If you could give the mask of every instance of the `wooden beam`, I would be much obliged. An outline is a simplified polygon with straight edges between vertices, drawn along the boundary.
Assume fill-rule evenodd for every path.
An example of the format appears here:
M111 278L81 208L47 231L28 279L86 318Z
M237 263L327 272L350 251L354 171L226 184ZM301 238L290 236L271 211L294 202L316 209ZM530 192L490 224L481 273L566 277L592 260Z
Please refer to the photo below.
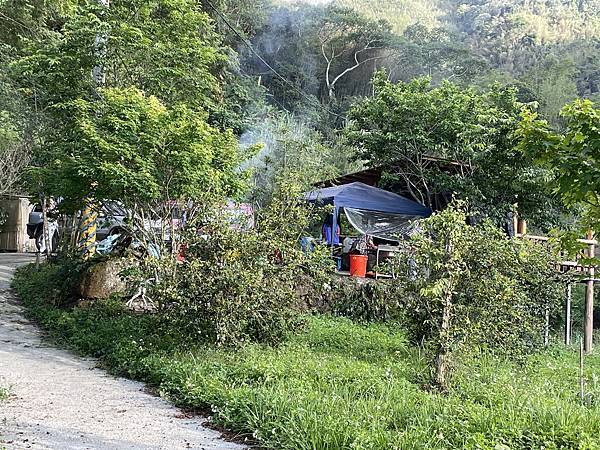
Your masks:
M526 238L535 241L543 241L545 242L550 241L551 238L547 236L543 236L527 234L525 237L522 233L518 233L517 232L516 237L522 238ZM577 242L582 244L589 245L598 245L598 240L594 239L577 239Z

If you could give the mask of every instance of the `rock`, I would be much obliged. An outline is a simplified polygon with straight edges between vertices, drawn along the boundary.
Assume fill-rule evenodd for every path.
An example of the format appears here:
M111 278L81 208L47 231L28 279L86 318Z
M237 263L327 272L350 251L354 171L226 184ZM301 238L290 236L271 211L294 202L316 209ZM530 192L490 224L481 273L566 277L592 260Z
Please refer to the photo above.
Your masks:
M78 292L81 297L87 299L106 299L116 294L121 294L125 293L127 286L125 282L119 274L125 269L132 266L132 261L125 258L112 258L100 262L92 266L85 271L80 281Z

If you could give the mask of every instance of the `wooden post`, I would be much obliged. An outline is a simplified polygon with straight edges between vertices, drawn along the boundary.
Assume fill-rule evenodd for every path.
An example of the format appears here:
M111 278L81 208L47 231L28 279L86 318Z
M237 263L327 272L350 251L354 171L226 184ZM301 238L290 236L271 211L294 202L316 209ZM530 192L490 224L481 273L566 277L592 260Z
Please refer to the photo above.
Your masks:
M580 350L579 355L580 359L579 363L580 394L580 398L582 406L584 405L585 401L585 393L584 370L584 343L582 338L580 341Z
M525 220L521 220L521 233L524 238L527 234L527 221Z
M565 345L571 345L571 339L572 333L571 329L572 325L571 313L572 293L572 284L570 281L567 285L566 290L565 316Z
M549 346L550 324L550 306L549 302L546 303L545 312L545 318L544 339L544 346L547 347Z
M584 319L584 351L587 353L591 353L593 348L593 324L594 302L594 287L595 269L593 265L590 265L588 271L588 279L586 283ZM592 259L595 255L595 244L588 244L588 250L587 257ZM591 240L594 239L594 235L592 231L587 232L587 239Z

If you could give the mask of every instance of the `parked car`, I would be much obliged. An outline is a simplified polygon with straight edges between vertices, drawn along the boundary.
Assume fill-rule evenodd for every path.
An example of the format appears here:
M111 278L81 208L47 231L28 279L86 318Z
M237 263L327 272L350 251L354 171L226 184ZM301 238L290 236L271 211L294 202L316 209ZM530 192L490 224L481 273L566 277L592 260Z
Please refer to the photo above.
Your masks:
M43 253L46 252L46 245L43 233L43 214L41 205L35 205L34 209L30 212L27 227L27 234L30 239L35 239L36 247L38 251ZM57 251L60 238L59 226L57 221L51 220L48 225L49 240L51 244L51 248L50 252L55 252Z
M110 202L104 204L98 215L96 222L96 239L98 243L103 242L112 237L128 235L136 235L127 219L128 215L126 209L118 202ZM41 205L36 205L34 209L30 214L27 229L28 236L36 241L36 248L42 253L46 251L43 235L43 217ZM50 214L49 227L49 233L52 244L51 252L57 252L61 235L69 236L73 230L69 227L61 227L56 219L52 218L52 214ZM162 227L163 222L159 219L146 219L143 221L145 230L154 232L158 236L162 235L166 242L169 242L171 238L171 226ZM181 222L179 215L181 214L178 209L174 209L172 221L175 229L179 229ZM101 252L106 251L110 248L111 242L105 242L109 247L100 246Z
M125 223L125 211L117 204L112 204L102 209L98 216L96 236L99 242L111 236L122 234L127 227ZM37 250L43 253L47 250L43 236L43 214L41 205L37 204L29 215L27 226L27 233L30 239L35 239L36 246ZM51 252L57 252L61 235L68 235L73 231L69 228L62 228L56 219L50 217L48 229L51 245Z

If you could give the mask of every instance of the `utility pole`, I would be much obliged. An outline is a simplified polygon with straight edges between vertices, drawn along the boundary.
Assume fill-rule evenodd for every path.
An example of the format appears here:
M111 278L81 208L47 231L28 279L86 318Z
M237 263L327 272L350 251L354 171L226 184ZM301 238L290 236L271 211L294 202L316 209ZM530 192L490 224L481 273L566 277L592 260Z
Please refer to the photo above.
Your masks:
M81 219L79 232L80 238L78 244L79 250L84 259L92 257L96 252L97 209L93 199L89 197L85 199L85 203ZM96 65L92 68L92 75L96 88L103 87L106 82L105 69L102 61L106 54L106 47L108 38L106 34L98 33L95 39L95 54L97 61ZM99 6L103 9L102 13L109 9L110 0L96 0Z

